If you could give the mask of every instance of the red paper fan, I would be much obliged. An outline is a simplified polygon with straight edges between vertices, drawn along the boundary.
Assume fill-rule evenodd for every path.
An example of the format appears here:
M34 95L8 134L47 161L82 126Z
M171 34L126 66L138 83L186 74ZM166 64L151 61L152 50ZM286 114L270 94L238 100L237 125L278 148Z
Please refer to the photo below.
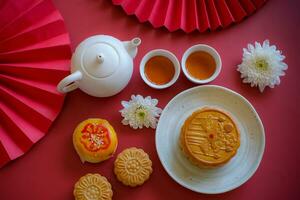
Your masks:
M266 2L266 0L141 0L111 0L116 5L120 5L128 15L135 15L140 22L144 22L149 21L154 28L165 26L170 32L180 29L188 33L197 30L201 32L209 30L213 31L217 29L225 28L232 24L240 22L246 17L252 14Z
M8 0L0 1L0 167L23 154L35 143L44 136L50 126L60 111L64 97L56 91L56 86L59 81L69 73L69 62L71 55L70 42L68 34L65 29L63 19L50 0L24 0L20 1Z

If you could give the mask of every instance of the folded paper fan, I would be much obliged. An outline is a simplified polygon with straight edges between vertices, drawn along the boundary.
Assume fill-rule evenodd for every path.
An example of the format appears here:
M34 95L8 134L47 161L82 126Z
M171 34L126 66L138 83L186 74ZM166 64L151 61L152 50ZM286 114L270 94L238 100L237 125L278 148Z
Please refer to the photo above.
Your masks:
M266 0L141 0L112 0L113 4L121 6L128 15L135 15L140 22L144 22L149 21L154 28L165 26L170 32L180 29L188 33L197 30L201 32L209 30L213 31L218 29L225 28L235 23L241 22L243 19L252 14L266 2Z
M24 0L20 1L10 0L2 0L0 3L0 167L12 160L22 155L35 143L44 136L50 126L58 114L63 103L64 97L56 91L56 86L59 81L69 73L69 62L71 55L70 43L69 36L65 29L63 19L50 0Z

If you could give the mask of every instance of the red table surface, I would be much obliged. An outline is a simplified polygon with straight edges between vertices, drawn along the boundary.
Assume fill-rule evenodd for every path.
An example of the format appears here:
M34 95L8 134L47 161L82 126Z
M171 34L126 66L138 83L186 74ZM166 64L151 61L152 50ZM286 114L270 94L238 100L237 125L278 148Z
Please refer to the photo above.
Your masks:
M299 168L300 160L300 153L299 149L300 139L299 127L300 119L300 92L299 75L300 71L299 52L300 38L300 22L299 1L286 1L274 0L270 1L256 13L241 23L219 32L200 34L196 32L188 35L182 32L169 33L166 29L154 29L148 24L139 24L136 18L126 16L120 7L113 6L109 0L55 0L54 2L63 15L68 30L70 34L73 50L84 38L97 34L106 34L114 36L122 40L127 40L137 36L141 37L142 41L138 54L135 60L134 74L128 86L118 95L108 98L94 98L78 90L68 94L62 111L47 135L22 157L10 163L0 170L0 199L6 200L15 199L27 199L60 200L73 199L73 185L79 178L87 173L99 173L107 177L112 185L114 193L113 199L131 200L180 199L192 200L197 199L296 199L300 194L300 172ZM172 51L180 59L186 48L198 43L209 44L217 49L222 57L223 65L221 73L217 79L211 83L229 88L245 96L254 105L262 120L265 128L266 140L265 152L260 166L252 178L239 188L225 194L213 195L198 194L182 187L169 177L159 161L155 147L155 130L151 129L134 130L121 124L121 117L119 111L121 107L120 101L129 99L132 94L151 95L159 100L159 105L162 109L175 95L184 90L196 86L188 81L182 72L178 81L171 88L163 90L155 90L145 85L139 75L139 63L143 55L151 49L164 48ZM134 146L143 148L150 156L153 162L154 171L150 179L142 187L130 188L119 183L113 173L113 164L115 157L98 164L81 163L72 145L72 132L76 125L83 120L90 117L98 117L108 119L118 132L119 142L117 153L128 147ZM286 62L289 66L286 76L281 79L282 83L274 89L267 89L262 95L257 89L242 83L239 74L236 69L242 58L242 48L255 41L262 41L267 38L280 49L286 57Z

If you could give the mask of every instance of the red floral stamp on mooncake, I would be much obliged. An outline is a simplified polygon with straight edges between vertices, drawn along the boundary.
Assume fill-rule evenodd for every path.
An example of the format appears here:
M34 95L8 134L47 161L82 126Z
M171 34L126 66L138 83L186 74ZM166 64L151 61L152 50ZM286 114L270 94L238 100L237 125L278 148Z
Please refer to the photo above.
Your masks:
M89 123L85 125L82 131L81 130L82 135L80 140L81 142L87 150L92 152L96 152L101 149L107 149L109 146L111 142L109 132L107 128L99 124L95 124Z

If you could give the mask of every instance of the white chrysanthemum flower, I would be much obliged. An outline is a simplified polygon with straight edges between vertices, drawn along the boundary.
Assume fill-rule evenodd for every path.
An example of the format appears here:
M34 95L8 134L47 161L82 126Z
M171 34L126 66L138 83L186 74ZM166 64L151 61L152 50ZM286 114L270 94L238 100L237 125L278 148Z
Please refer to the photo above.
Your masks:
M244 83L250 83L252 88L254 85L259 87L260 92L264 92L263 91L267 85L271 88L275 88L273 87L280 84L280 77L285 75L284 71L288 68L287 64L282 61L286 58L282 55L280 50L276 50L276 45L269 46L269 40L265 40L262 45L256 41L255 46L251 44L248 44L248 48L243 48L243 62L239 65L237 70L241 73L241 77Z
M163 110L155 106L159 103L157 99L151 99L150 95L145 98L144 98L140 95L132 95L130 101L122 101L121 103L124 108L120 110L121 114L124 119L122 120L122 124L127 125L135 129L140 128L140 130L144 126L148 128L150 127L154 129L155 129L158 121L157 117L158 118Z

